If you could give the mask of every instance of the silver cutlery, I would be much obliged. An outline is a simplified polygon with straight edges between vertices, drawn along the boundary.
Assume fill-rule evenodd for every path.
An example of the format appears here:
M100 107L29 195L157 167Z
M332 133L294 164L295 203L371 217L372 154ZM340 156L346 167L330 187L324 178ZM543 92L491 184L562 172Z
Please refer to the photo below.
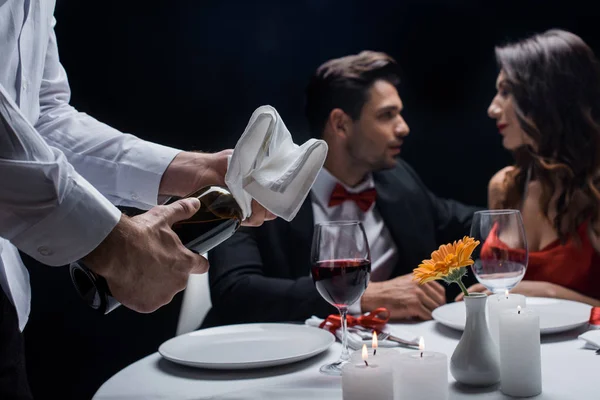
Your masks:
M407 347L411 347L418 348L419 344L418 341L411 341L400 338L392 335L388 332L383 332L378 333L377 336L378 341L389 340L400 344ZM363 340L367 340L372 338L372 330L360 326L349 327L349 330L353 331L359 335Z

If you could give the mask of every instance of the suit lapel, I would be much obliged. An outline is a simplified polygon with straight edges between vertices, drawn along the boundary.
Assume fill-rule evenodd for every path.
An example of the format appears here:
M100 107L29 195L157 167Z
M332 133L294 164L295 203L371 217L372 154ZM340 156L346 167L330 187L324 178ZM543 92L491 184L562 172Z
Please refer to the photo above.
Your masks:
M401 215L405 213L407 206L402 196L403 188L401 182L391 182L387 174L381 172L373 174L377 193L376 206L384 221L386 226L395 242L399 246L403 237L402 220Z

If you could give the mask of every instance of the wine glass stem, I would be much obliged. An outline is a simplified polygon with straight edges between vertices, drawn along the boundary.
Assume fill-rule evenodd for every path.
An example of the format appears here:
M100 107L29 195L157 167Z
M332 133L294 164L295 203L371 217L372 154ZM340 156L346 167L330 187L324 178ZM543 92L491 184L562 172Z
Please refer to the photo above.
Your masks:
M348 313L347 307L343 307L339 309L341 317L342 329L342 352L340 357L340 361L344 362L349 360L349 356L347 336L348 332L347 327L347 311Z

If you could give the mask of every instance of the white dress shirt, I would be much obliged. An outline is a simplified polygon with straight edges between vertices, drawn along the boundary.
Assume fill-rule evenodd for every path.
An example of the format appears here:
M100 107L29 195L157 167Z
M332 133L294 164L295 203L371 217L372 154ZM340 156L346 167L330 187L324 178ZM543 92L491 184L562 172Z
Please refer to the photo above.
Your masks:
M370 280L375 282L389 280L398 259L397 248L381 216L373 204L369 210L363 212L354 201L346 201L336 206L329 207L329 201L334 187L338 183L351 193L357 193L375 187L374 180L370 174L364 182L352 188L347 186L334 177L330 172L323 168L320 172L311 190L311 197L314 219L314 223L333 221L344 221L353 220L362 222L367 238L371 255L371 275ZM354 314L361 314L360 300L355 303L349 307L349 313Z
M56 266L67 264L84 256L96 247L116 225L122 213L112 204L132 206L144 209L156 205L161 176L179 150L157 145L120 132L69 106L70 90L65 71L59 61L53 18L55 0L5 0L0 6L0 285L17 309L20 329L24 328L29 314L30 300L29 277L15 246L43 263Z

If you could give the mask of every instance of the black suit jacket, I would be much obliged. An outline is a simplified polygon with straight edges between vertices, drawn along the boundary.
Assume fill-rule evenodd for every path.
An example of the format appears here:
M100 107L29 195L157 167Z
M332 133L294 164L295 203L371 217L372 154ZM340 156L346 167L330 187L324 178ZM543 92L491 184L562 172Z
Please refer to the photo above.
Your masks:
M290 223L280 219L268 222L258 228L242 228L223 244L209 252L210 269L209 278L213 306L204 321L203 327L227 324L250 322L302 321L313 315L324 317L338 311L323 299L317 291L310 276L310 255L314 221L310 196ZM412 169L402 160L394 169L373 173L377 194L376 206L398 249L398 261L393 272L394 277L410 273L441 244L448 243L468 235L473 214L477 209L452 200L440 199L430 192ZM447 292L447 298L452 299L459 291L451 286Z

